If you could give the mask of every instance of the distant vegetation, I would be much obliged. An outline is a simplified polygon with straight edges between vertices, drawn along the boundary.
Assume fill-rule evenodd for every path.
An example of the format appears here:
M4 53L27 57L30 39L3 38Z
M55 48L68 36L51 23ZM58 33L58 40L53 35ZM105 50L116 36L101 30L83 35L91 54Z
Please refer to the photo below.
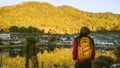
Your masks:
M23 27L25 26L19 28L16 26L12 26L9 28L9 32L15 33L19 33L23 35L24 36L37 36L45 34L44 31L44 29L40 30L35 27L30 26L26 28L27 27ZM0 32L2 32L1 30Z
M23 27L27 27L32 26L37 28L41 30L42 30L43 28L46 33L49 31L52 33L61 33L59 34L67 33L71 34L76 33L78 32L81 26L88 26L92 31L105 30L120 30L120 14L114 14L110 12L102 13L93 13L80 10L77 9L73 7L69 6L64 6L66 5L60 6L54 6L48 3L44 2L25 2L20 4L11 6L0 7L0 30L2 30L9 31L9 27L13 26L17 26L18 28Z

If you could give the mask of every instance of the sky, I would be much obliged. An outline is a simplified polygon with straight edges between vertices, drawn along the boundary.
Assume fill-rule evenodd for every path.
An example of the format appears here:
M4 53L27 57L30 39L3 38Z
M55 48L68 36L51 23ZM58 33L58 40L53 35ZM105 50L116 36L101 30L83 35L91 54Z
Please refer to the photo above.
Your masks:
M59 6L66 5L74 7L80 10L91 12L95 13L102 12L111 12L116 14L120 14L120 0L1 0L0 3L0 7L12 5L19 4L23 2L30 1L46 2L47 2L55 6Z

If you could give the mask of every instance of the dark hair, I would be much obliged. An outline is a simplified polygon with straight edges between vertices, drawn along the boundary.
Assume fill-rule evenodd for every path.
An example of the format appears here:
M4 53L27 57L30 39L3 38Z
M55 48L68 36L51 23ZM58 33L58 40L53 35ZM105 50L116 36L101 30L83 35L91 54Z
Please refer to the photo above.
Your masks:
M86 35L90 34L90 31L88 27L84 26L82 27L81 27L80 31L80 35Z

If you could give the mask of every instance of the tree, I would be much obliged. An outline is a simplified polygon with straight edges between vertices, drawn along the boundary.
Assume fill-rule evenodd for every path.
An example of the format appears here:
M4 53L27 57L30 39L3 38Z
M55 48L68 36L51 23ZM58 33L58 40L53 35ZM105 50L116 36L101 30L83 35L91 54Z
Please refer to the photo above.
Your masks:
M0 33L5 32L2 28L0 31Z
M35 38L31 37L29 37L28 39L27 37L27 42L28 44L26 46L26 55L25 60L26 58L26 65L25 63L26 68L29 68L30 66L30 61L32 61L32 63L31 67L34 68L38 68L38 63L37 52L35 48L35 43L37 42Z
M40 32L40 30L35 27L29 26L28 29L29 34L30 33L34 32L32 33L36 32Z
M45 30L43 28L41 31L41 34L44 34Z
M19 32L19 28L16 26L11 26L9 29L10 32Z
M27 27L26 29L23 25L23 27L20 27L19 30L20 33L26 33L27 31Z
M0 44L2 44L2 41L1 43L2 39L0 37Z

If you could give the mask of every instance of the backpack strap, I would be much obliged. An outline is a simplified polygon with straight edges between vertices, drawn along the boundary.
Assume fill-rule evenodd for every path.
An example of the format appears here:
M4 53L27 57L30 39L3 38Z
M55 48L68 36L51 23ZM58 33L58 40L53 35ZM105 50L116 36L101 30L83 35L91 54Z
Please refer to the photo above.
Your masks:
M92 46L92 41L91 37L87 36L90 40L90 49Z
M77 46L80 46L80 41L82 37L80 36L78 36L77 39Z

